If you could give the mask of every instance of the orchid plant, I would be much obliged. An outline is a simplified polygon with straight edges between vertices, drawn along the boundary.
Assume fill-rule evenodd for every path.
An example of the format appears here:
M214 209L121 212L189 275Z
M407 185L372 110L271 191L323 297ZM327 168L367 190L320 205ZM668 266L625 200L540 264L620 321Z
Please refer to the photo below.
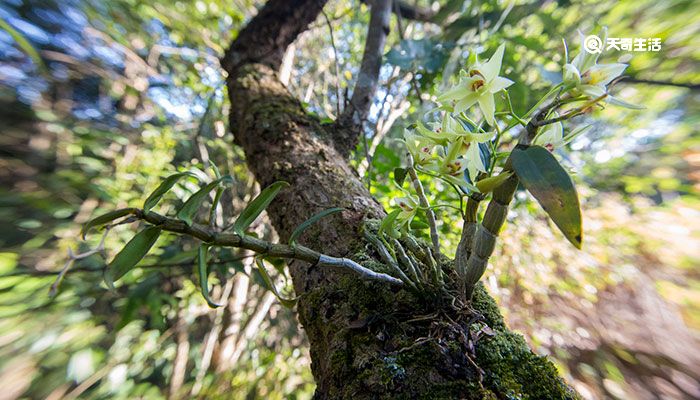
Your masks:
M404 140L408 153L408 166L394 170L394 178L404 195L392 200L396 208L385 217L377 230L365 229L364 234L388 267L386 273L367 268L352 260L323 254L298 244L296 240L307 228L322 218L344 209L338 207L321 211L297 227L291 235L288 244L265 242L246 231L288 183L276 182L267 187L245 207L232 225L220 229L215 226L215 211L231 178L223 175L213 166L214 181L200 182L201 188L187 199L173 218L151 211L178 182L201 178L192 171L180 172L166 178L145 201L142 208L124 208L96 217L84 226L84 233L99 227L109 228L122 223L137 220L145 221L149 226L131 239L106 268L105 281L110 286L135 267L165 231L193 236L203 241L197 253L197 269L202 295L211 307L220 306L210 298L208 280L208 256L210 247L237 247L257 252L257 270L263 282L285 305L292 306L296 300L279 293L264 264L282 258L303 260L314 265L345 269L362 277L404 287L418 294L435 294L456 287L445 282L457 282L459 296L450 296L468 305L475 285L484 272L516 189L520 183L534 196L569 241L580 249L582 242L581 218L578 197L572 181L552 153L585 132L589 127L579 127L567 133L563 122L605 103L631 106L609 95L610 86L626 67L622 64L597 64L598 55L580 54L562 67L563 81L555 86L524 115L516 115L511 104L508 88L516 83L500 75L506 45L500 45L487 61L481 62L474 56L468 66L459 72L459 81L436 99L439 118L428 123L419 122L405 132ZM458 209L463 219L463 228L455 258L453 275L442 258L435 214L436 206ZM438 178L455 190L459 197L459 207L447 204L431 205L420 177ZM196 222L203 207L212 191L216 191L206 224ZM415 229L430 229L431 245L421 244L409 232ZM508 151L508 132L517 127L521 130L518 144ZM477 218L480 206L490 196L490 202L481 219ZM499 96L507 107L505 111L496 110ZM71 256L71 261L86 255L82 254ZM423 214L427 224L416 216Z
M431 232L433 259L439 263L439 242L433 209L444 206L459 209L464 221L462 236L455 259L455 269L461 280L465 300L469 299L474 285L484 272L506 214L508 205L519 182L532 193L570 242L580 248L582 241L581 219L578 198L571 179L552 154L586 132L591 126L579 126L567 133L563 122L607 103L632 108L636 107L610 95L609 89L628 65L619 63L598 64L599 54L584 51L582 34L582 51L569 62L566 43L561 83L555 85L522 116L515 114L507 90L514 82L501 74L505 45L501 44L487 61L481 62L474 55L469 64L459 72L459 82L435 97L439 119L426 123L419 121L404 132L404 140L408 153L408 166L395 170L395 180L405 195L393 201L398 208L383 221L381 233L393 237L394 244L401 245L396 239L405 239L413 225L413 218L424 212ZM443 181L456 190L460 200L459 208L448 205L432 205L425 194L418 174ZM521 131L517 145L509 151L503 149L510 130L519 127ZM479 206L490 194L492 198L480 224L477 217ZM496 100L499 96L507 110L497 110ZM406 175L412 177L408 189L403 188ZM421 282L409 282L414 286L420 286Z

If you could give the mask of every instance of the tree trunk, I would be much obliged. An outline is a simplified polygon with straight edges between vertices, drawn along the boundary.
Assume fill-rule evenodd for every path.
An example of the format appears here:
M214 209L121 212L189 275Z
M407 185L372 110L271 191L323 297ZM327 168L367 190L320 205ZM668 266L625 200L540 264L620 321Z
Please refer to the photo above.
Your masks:
M405 290L379 282L360 280L355 274L319 268L299 261L289 265L298 299L298 315L310 341L313 373L317 384L316 397L320 399L355 398L459 398L575 398L575 394L560 378L554 366L547 360L532 353L522 338L507 329L495 304L482 287L478 288L471 309L456 310L439 297L432 299L418 298ZM267 211L283 242L299 224L318 211L331 207L344 207L346 211L322 220L307 231L301 243L330 255L350 258L376 270L384 269L375 251L363 240L362 229L371 229L372 221L385 215L383 209L370 195L334 144L335 125L323 125L307 113L279 80L276 72L285 49L319 12L323 2L311 0L271 0L238 36L222 61L229 74L228 86L231 103L230 123L236 142L244 149L248 166L262 186L282 179L292 185L281 192ZM452 267L448 260L441 260L443 270L450 274Z

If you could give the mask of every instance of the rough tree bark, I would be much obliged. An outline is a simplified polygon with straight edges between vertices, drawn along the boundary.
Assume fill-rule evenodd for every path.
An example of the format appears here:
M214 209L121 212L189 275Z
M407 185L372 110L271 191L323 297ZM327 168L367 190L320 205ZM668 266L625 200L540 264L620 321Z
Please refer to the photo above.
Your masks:
M405 290L379 282L364 281L349 273L327 270L300 262L289 265L298 299L299 320L307 333L311 347L312 369L317 385L316 397L320 399L353 398L570 398L577 397L560 378L551 362L532 353L520 336L510 332L504 324L495 304L482 287L478 289L471 309L456 310L439 299L418 299ZM370 195L337 147L334 143L337 126L322 124L307 113L279 80L276 72L286 48L317 16L324 0L270 0L240 33L227 52L222 63L228 74L228 86L231 103L230 124L237 144L244 149L248 166L262 186L282 179L292 185L281 193L267 212L283 241L301 223L314 213L330 207L344 207L346 211L323 220L306 233L302 241L305 245L331 255L351 258L367 267L383 270L378 256L365 241L361 232L364 226L385 215L383 209ZM449 273L452 263L442 259L443 269Z

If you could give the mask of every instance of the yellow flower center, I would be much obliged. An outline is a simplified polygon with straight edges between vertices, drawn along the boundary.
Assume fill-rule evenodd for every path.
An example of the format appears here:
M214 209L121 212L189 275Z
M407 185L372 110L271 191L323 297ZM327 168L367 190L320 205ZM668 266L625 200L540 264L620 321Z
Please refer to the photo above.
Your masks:
M479 80L475 80L471 85L471 89L472 91L476 91L482 87L484 86L485 82L483 79L477 79Z

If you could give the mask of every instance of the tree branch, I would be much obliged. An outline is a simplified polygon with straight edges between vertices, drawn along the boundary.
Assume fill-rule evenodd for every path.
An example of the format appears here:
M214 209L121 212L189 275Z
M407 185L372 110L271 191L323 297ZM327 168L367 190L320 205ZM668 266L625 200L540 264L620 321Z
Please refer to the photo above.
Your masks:
M394 13L399 14L401 18L421 22L432 22L433 17L435 16L436 12L431 9L409 4L405 1L399 0L394 0L395 5L394 7ZM368 0L360 0L364 3L368 4L372 2Z
M619 83L638 84L643 84L665 86L671 86L676 87L687 88L693 90L700 90L700 84L688 83L682 83L656 80L642 79L626 76Z
M384 49L390 26L391 0L375 0L372 5L371 13L366 42L360 69L349 105L338 119L339 125L344 129L339 129L338 135L335 139L336 147L340 153L346 156L357 145L357 139L362 130L362 124L366 119L377 87Z
M365 279L382 281L398 285L403 285L402 281L389 275L370 270L349 259L333 257L320 253L301 245L295 245L275 244L250 236L218 231L206 226L194 223L190 226L183 221L165 216L151 211L145 212L137 208L134 212L135 217L160 228L165 231L183 234L194 237L207 243L216 246L241 248L250 250L264 256L301 260L320 267L332 267L355 272Z
M241 66L250 63L258 63L265 64L275 69L279 68L287 48L308 25L316 19L327 0L269 0L260 11L238 35L226 52L221 61L222 67L231 75Z

